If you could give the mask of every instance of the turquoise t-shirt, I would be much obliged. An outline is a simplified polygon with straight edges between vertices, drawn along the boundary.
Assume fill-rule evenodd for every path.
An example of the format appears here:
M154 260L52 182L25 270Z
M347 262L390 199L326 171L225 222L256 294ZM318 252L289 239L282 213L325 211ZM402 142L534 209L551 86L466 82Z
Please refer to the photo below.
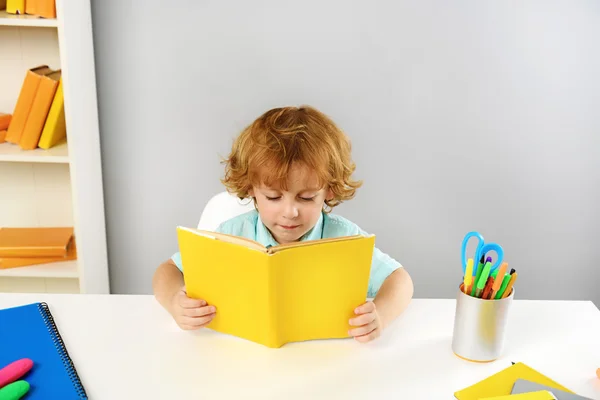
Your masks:
M216 230L218 232L247 238L258 242L265 246L270 245L274 246L278 244L260 219L257 210L253 210L223 222ZM352 222L340 216L329 214L323 212L315 226L303 236L300 240L315 240L325 238L331 238L361 234L368 234ZM373 253L367 297L374 297L386 278L394 271L403 265L375 247ZM178 251L170 258L182 272L181 255Z

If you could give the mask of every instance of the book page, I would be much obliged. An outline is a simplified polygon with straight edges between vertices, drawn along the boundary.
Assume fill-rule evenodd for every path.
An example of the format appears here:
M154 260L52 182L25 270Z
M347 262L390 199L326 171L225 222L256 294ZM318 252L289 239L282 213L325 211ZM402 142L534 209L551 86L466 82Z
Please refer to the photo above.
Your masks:
M351 236L348 236L332 238L320 239L316 240L304 241L282 244L276 246L270 247L267 251L268 253L273 254L280 251L292 248L302 247L342 241L356 240L357 239L375 236L373 235L366 236L360 235L355 235Z
M269 344L273 335L272 322L272 307L275 302L272 298L270 263L271 257L263 251L256 251L245 245L239 246L224 240L217 240L207 234L187 229L178 228L178 241L181 254L183 274L187 295L191 298L202 299L217 309L216 317L206 326L216 331L237 336L260 343Z
M180 228L199 235L210 238L222 241L247 247L256 250L263 252L267 251L266 247L259 243L253 240L242 237L225 234L216 232L200 230L191 228L179 227Z
M302 246L287 248L270 256L273 263L275 282L275 295L277 299L276 320L278 328L277 340L281 343L305 340L348 337L349 320L353 315L353 309L366 301L375 238L359 236L357 238L328 241L320 245Z

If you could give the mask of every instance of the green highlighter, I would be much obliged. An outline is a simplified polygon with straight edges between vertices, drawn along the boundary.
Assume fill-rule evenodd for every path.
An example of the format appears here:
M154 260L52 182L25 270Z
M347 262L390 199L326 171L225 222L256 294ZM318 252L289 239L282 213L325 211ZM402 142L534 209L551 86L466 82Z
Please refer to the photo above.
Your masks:
M495 299L500 299L506 289L511 277L511 275L507 273L504 277L500 288L496 294Z
M0 400L18 400L22 398L29 390L30 386L28 382L23 380L19 380L12 383L0 389Z
M480 298L487 282L490 272L491 266L491 262L487 261L483 270L477 281L475 296L476 297Z
M484 263L484 256L482 256L480 262L479 262L477 267L476 274L474 282L472 286L471 296L475 296L476 288L483 269Z

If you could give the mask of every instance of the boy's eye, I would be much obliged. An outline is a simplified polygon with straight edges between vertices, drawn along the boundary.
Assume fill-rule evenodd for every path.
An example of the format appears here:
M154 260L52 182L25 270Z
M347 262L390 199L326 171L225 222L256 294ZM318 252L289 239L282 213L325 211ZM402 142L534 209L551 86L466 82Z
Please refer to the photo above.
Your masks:
M311 201L315 198L313 197L308 198L304 197L301 197L299 198L303 201Z
M280 197L281 196L273 197L265 196L268 200L273 201L278 200Z

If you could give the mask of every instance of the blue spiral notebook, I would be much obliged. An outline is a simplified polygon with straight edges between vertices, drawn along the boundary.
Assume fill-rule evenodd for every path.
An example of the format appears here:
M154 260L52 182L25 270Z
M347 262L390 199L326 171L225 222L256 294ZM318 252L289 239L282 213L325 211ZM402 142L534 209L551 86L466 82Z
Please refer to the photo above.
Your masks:
M33 367L27 374L20 379L27 381L30 385L29 391L22 400L49 399L59 399L63 400L80 399L87 399L87 395L59 332L47 303L34 303L0 310L0 368L22 358L30 358L33 362Z

